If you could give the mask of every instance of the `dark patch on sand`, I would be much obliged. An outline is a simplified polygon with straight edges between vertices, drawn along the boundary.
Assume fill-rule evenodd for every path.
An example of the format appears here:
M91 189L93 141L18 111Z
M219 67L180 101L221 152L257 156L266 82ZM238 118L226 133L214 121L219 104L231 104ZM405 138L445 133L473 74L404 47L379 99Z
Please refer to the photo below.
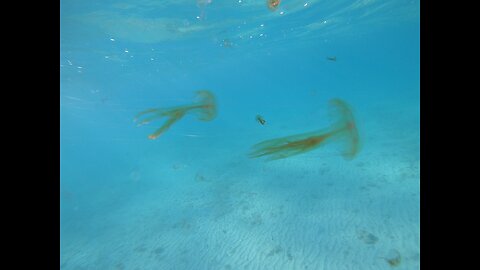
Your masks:
M358 239L362 240L364 243L369 244L375 244L379 240L377 236L376 236L371 233L364 230L361 230L357 232L357 235Z
M266 256L268 257L281 253L283 250L283 248L279 245L276 246L276 247L269 252Z

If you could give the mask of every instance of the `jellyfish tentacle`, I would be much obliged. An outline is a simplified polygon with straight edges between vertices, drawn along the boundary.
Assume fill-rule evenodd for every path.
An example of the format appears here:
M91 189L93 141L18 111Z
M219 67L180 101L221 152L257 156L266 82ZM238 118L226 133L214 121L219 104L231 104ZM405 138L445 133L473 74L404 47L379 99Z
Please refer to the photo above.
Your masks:
M165 110L158 110L154 112L150 112L153 114L151 116L143 119L144 120L138 121L140 119L137 119L138 124L136 125L139 126L144 125L149 123L154 120L161 118L165 116Z
M150 108L152 109L148 109L141 112L136 115L135 114L134 121L135 122L137 122L141 116L148 114L154 113L157 114L160 109L154 108Z
M178 121L185 115L186 111L179 111L175 113L170 115L167 121L158 129L153 133L148 136L149 139L155 139L163 133L170 128L171 125Z

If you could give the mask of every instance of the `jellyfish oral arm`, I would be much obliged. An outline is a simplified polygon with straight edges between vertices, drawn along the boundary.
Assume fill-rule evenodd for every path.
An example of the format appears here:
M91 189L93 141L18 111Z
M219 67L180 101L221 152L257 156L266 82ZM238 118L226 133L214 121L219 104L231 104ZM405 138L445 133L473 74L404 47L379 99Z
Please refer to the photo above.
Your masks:
M180 120L185 114L185 112L184 111L180 111L169 116L168 120L166 121L164 125L163 125L153 133L148 136L149 139L155 139L167 130L176 122Z

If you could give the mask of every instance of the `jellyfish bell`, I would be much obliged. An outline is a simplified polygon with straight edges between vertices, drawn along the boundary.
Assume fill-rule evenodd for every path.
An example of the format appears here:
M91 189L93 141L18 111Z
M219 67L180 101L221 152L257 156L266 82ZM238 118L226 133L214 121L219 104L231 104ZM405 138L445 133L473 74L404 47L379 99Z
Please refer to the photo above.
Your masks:
M196 92L197 98L198 109L197 112L199 120L205 121L209 121L215 118L217 113L217 109L215 97L212 92L211 92L207 90L200 90Z
M337 134L336 138L341 140L344 146L342 153L345 159L353 159L360 150L360 143L359 134L356 121L355 120L352 109L350 107L347 103L339 99L332 99L330 102L330 115L334 118L334 122L332 126L332 132L338 133Z

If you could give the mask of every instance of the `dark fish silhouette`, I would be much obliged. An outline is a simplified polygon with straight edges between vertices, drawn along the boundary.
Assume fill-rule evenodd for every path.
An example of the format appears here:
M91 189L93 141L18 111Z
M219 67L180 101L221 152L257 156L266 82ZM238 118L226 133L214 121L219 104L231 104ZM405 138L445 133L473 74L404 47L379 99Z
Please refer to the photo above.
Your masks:
M257 121L262 125L264 125L266 122L261 115L257 115L256 118Z
M334 61L336 61L336 56L332 56L334 57L327 57L327 60Z

